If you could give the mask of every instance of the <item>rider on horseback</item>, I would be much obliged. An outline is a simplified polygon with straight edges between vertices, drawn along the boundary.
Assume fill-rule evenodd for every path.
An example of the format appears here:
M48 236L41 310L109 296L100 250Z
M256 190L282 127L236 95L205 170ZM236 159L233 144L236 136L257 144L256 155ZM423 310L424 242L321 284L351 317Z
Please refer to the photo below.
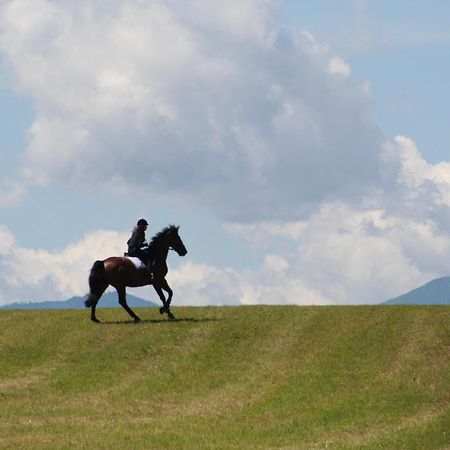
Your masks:
M145 264L151 273L152 258L150 258L148 245L146 242L145 232L148 226L148 222L144 219L139 219L136 226L132 231L132 235L127 242L128 246L128 256L137 257Z

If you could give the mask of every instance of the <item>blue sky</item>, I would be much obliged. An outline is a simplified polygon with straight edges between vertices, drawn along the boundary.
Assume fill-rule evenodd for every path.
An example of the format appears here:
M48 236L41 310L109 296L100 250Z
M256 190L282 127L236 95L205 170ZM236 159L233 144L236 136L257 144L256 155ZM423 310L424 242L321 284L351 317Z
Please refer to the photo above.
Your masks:
M175 10L171 2L153 2L140 16L136 1L127 2L128 10L115 1L107 8L96 2L72 3L5 1L1 11L0 148L0 193L11 200L0 202L0 225L10 245L0 256L4 274L0 282L0 303L61 298L85 293L85 272L95 258L122 252L133 223L142 216L151 221L150 235L169 223L181 224L181 233L189 250L187 261L171 255L172 279L185 304L288 303L366 303L382 301L437 276L449 274L445 256L450 240L445 231L448 223L449 172L450 62L450 7L447 2L401 1L283 1L279 9L277 2L250 0L217 8L210 0L186 2L185 10ZM134 294L152 298L152 290L144 289ZM65 275L51 265L68 264ZM17 273L23 267L32 273L29 279ZM87 111L82 98L88 99L92 111ZM91 100L93 85L100 91ZM119 46L111 36L122 36Z
M450 34L448 27L450 16L450 4L445 1L428 2L420 0L411 1L399 0L394 2L378 1L332 1L306 2L287 0L285 4L285 19L291 28L307 29L320 40L328 43L349 62L355 75L370 81L376 104L377 116L385 132L390 135L403 134L413 137L428 161L435 162L448 159L450 146L450 133L448 118L450 114Z

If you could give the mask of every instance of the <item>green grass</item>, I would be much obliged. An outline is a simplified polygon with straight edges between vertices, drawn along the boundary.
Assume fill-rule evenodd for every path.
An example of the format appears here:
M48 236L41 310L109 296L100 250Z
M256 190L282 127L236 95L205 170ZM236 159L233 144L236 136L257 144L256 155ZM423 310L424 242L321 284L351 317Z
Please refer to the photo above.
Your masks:
M0 448L34 449L43 448L147 449L151 448L192 449L441 449L450 448L450 307L377 306L369 307L260 307L199 308L173 308L180 321L161 321L157 308L138 310L143 322L138 324L128 323L125 311L114 309L98 310L99 318L110 323L96 324L89 322L89 311L0 311Z

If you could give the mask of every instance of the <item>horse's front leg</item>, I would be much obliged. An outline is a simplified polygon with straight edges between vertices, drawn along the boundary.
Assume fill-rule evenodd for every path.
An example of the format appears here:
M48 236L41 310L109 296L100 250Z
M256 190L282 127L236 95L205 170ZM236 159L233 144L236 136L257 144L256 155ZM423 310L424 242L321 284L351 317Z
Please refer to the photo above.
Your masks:
M163 307L160 308L160 314L164 314L166 311L168 314L169 319L175 319L174 315L170 312L169 305L165 298L162 288L162 280L157 280L153 285L154 288L160 298L161 302L163 303Z
M163 289L168 293L168 297L166 301L166 310L168 314L169 319L175 319L175 317L171 311L170 310L170 306L173 295L173 291L172 290L168 284L165 278L164 278L162 283L161 285L162 289Z
M119 299L119 303L128 313L134 320L136 322L140 322L141 320L131 309L127 304L126 299L126 287L124 286L119 286L121 287L116 287L118 293Z
M170 306L173 295L173 291L172 290L168 284L165 278L162 280L161 287L161 288L165 290L168 294L168 297L166 302L167 304L167 308L171 307Z

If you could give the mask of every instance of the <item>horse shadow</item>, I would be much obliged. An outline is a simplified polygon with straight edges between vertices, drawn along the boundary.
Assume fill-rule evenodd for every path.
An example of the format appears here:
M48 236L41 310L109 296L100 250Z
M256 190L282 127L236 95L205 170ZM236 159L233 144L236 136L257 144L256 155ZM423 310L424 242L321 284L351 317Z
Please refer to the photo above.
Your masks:
M224 319L216 318L198 318L186 317L186 318L164 319L166 318L156 319L143 319L138 322L133 321L135 320L115 321L104 321L98 323L101 325L136 325L148 323L152 324L169 323L188 322L195 323L212 322L216 322L221 321Z

